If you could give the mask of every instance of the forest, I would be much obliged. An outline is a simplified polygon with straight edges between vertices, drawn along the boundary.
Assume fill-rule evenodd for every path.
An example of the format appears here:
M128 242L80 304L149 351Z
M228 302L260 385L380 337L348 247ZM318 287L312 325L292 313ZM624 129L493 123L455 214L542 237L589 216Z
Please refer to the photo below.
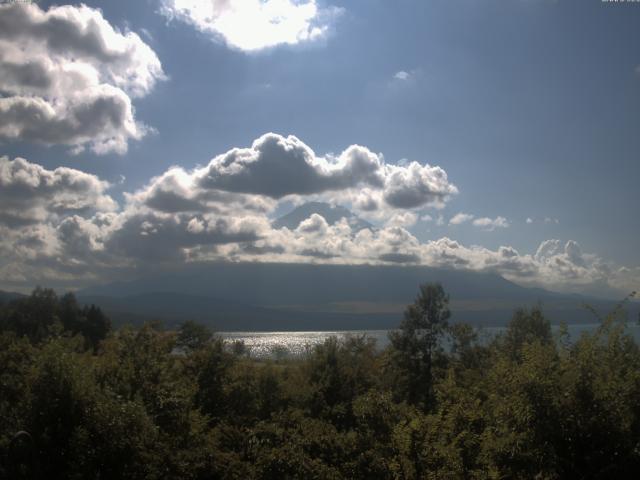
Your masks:
M186 320L178 330L167 330L159 322L114 329L99 307L80 305L72 294L58 296L53 290L36 288L30 296L0 305L0 479L96 479L408 479L455 478L478 479L635 478L640 469L640 347L625 330L624 300L611 314L599 317L599 328L572 339L564 327L554 331L540 306L517 309L504 333L482 342L477 330L450 317L448 295L438 283L420 285L415 302L407 307L397 329L390 333L390 345L382 350L368 337L331 338L300 358L253 359L242 343L227 344L205 326Z

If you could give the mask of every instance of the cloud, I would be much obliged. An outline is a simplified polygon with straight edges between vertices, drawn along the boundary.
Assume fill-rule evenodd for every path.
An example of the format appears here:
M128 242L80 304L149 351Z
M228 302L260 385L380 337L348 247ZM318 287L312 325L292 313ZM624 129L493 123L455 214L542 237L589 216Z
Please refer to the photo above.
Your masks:
M453 216L449 221L449 225L462 225L460 224L471 222L473 226L480 228L487 231L492 231L498 228L506 228L510 225L506 218L499 216L493 219L486 217L475 218L475 215L461 212Z
M393 77L394 79L404 81L409 79L411 75L411 74L405 71L397 71L399 72L395 73Z
M535 254L536 261L548 261L551 259L557 259L561 257L570 264L575 266L584 267L587 263L587 262L578 243L572 240L570 240L564 244L559 240L554 239L543 241L538 248Z
M69 214L91 211L113 211L117 209L117 204L106 192L110 185L95 176L78 170L62 167L50 170L21 158L10 160L6 157L0 157L0 224L15 226L43 222L53 216L60 217Z
M411 196L411 200L399 203L422 207L446 201L449 193L456 191L439 167L422 166L414 162L403 166L387 165L382 157L361 146L351 145L339 156L319 157L298 138L267 134L257 139L250 148L235 148L214 158L208 165L190 171L175 165L133 193L124 192L125 206L106 227L95 228L89 223L74 222L74 231L82 227L84 234L75 233L75 237L84 239L84 246L100 247L101 254L111 254L121 263L138 263L151 260L163 262L228 258L240 258L245 254L290 252L284 244L290 241L301 246L292 256L323 258L338 257L330 251L337 246L330 241L309 250L306 240L275 241L286 235L310 236L332 238L327 232L340 232L341 237L355 234L348 222L329 228L325 219L317 214L302 222L294 232L275 235L268 216L284 198L300 201L322 195L332 195L357 198L359 194L373 198L372 208L388 226L411 226L419 216L410 210L398 208L392 203L402 195Z
M477 218L473 220L472 224L475 226L488 231L492 231L498 228L508 228L510 225L506 218L499 216L493 219L487 217Z
M411 210L382 210L391 214L380 228L355 228L344 218L332 224L320 214L312 214L294 229L273 227L269 214L279 206L278 200L247 187L240 192L220 190L203 181L210 176L212 164L190 171L177 166L172 167L137 191L125 194L125 202L120 207L107 194L110 184L89 173L61 167L52 171L23 159L9 160L3 157L0 161L0 274L2 286L41 283L72 285L129 277L142 269L179 268L189 263L218 261L353 264L406 264L497 273L524 286L539 286L559 291L583 292L604 287L617 291L639 289L640 269L621 267L584 252L576 241L544 240L535 253L522 253L508 245L493 250L478 246L467 246L446 237L422 242L407 230L423 213ZM292 140L283 151L296 153L290 159L296 162L300 152L307 152L312 179L320 172L338 176L331 179L349 190L359 183L352 178L346 184L342 174L350 164L343 158L319 159ZM385 203L384 192L389 180L389 171L380 156L366 157L375 160L376 169L363 168L364 176L379 175L377 187L368 187ZM230 161L220 163L235 175L247 166L234 167L237 157L246 160L261 150L253 148L234 153ZM487 229L507 221L499 217L480 222ZM243 178L241 185L254 185Z
M223 215L229 215L249 212L254 213L267 213L275 207L276 203L273 199L258 195L233 193L201 186L198 181L200 177L197 170L189 172L179 167L172 167L161 175L153 178L147 185L132 194L125 194L129 204L129 208L145 208L163 213L179 213L183 212L198 213L208 212Z
M537 223L552 224L560 224L559 219L553 217L535 218L527 217L526 219L526 223L529 224Z
M121 216L116 227L107 233L104 240L105 248L111 253L127 259L138 265L150 261L164 263L181 262L189 260L190 249L207 248L212 252L216 252L216 246L231 243L243 243L255 241L261 238L261 232L269 228L269 221L264 217L228 217L206 214L192 216L187 214L162 214L150 211L132 212L125 211Z
M314 0L299 1L285 0L164 0L160 11L170 19L175 18L188 23L203 32L211 35L214 39L223 41L230 47L245 51L255 51L284 44L295 44L312 41L323 37L328 31L331 22L342 10L334 7L319 8Z
M117 217L115 214L98 214L90 218L85 218L78 215L73 215L65 218L60 222L56 228L57 238L61 252L68 256L71 261L80 262L94 261L105 251L104 240L109 229Z
M304 234L325 234L329 228L329 224L324 217L315 213L305 220L304 219L294 231Z
M396 208L416 208L428 205L441 206L448 200L450 196L458 193L457 187L449 182L446 172L438 166L422 165L415 161L406 166L388 165L385 171L384 198L387 204Z
M418 215L410 211L400 213L396 213L386 222L386 226L397 226L406 228L415 225L418 219Z
M274 133L268 133L255 140L250 148L236 148L216 157L205 167L193 172L193 182L199 189L258 195L277 200L289 196L306 196L331 192L343 192L359 210L372 211L384 207L394 209L408 209L442 205L458 192L457 188L449 182L446 172L438 166L422 165L414 161L404 166L386 164L383 157L359 145L352 145L336 157L329 156L323 157L317 156L310 147L294 136L284 137Z
M77 153L88 147L98 154L126 152L129 140L139 140L151 129L135 119L132 98L146 96L158 81L165 78L159 59L150 47L134 32L119 32L102 15L100 11L83 5L52 7L46 12L34 3L13 2L0 5L0 115L0 140L36 142L48 145L68 145Z
M235 148L213 159L206 168L199 173L199 184L206 188L213 188L231 192L260 194L276 199L291 195L307 195L329 191L335 191L363 185L381 188L383 184L383 160L367 149L359 146L351 146L337 159L319 157L306 145L294 136L284 137L270 132L255 140L250 148Z
M595 255L584 254L576 241L561 242L557 240L543 241L535 255L522 253L510 246L502 246L495 250L477 246L467 246L445 237L423 243L402 227L394 226L374 230L365 229L353 232L345 221L329 227L321 218L310 218L305 227L292 232L287 229L266 231L252 250L230 243L217 253L238 261L305 262L317 262L339 264L376 264L401 263L433 267L497 273L510 280L522 285L548 288L552 290L570 292L602 291L602 285L621 290L637 288L639 277L605 262Z
M470 214L463 213L459 213L455 215L449 220L449 225L458 225L471 221L474 217L474 215Z

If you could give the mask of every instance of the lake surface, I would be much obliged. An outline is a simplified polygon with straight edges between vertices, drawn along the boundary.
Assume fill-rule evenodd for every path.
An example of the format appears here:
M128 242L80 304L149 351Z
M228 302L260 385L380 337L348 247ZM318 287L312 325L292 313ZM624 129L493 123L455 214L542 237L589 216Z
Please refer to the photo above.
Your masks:
M350 331L316 331L244 332L222 332L218 334L227 342L243 341L251 356L257 358L281 358L290 356L295 357L305 355L315 346L322 343L328 338L334 336L340 339L350 336L365 335L375 340L377 348L382 349L389 345L388 330L352 330ZM568 330L571 340L577 340L585 332L593 332L599 325L595 323L589 324L578 324L568 325ZM500 332L504 331L506 327L485 327L477 329L481 341L488 341ZM626 327L627 332L631 334L640 343L640 325L629 322ZM559 327L555 325L551 327L556 333Z

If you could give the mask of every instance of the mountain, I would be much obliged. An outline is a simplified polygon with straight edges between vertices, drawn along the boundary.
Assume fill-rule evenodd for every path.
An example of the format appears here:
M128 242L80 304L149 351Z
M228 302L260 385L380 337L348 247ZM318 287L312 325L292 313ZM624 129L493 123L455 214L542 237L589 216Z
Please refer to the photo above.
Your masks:
M419 285L426 282L440 282L451 297L452 320L487 326L505 325L515 309L540 303L553 322L582 323L597 321L582 305L587 302L601 312L606 313L614 308L614 303L573 295L565 295L536 288L521 287L496 274L414 266L331 265L268 263L241 263L221 262L186 266L178 271L148 274L134 280L92 287L78 292L80 302L98 304L110 315L114 323L138 323L152 319L160 319L172 326L190 318L208 324L219 330L234 331L374 329L394 328L400 321L406 306L414 301ZM275 227L294 229L314 213L321 214L330 225L345 217L355 230L374 227L343 207L319 202L311 202L302 205L273 222ZM638 304L631 304L629 312L637 317Z
M279 218L272 223L275 228L286 227L291 230L295 229L305 220L315 213L323 216L329 225L333 225L338 222L343 218L346 218L351 227L355 232L367 228L374 229L373 225L359 217L349 210L344 207L321 202L309 202L295 208L293 211Z
M94 296L81 294L78 298L82 304L97 304L112 320L115 325L132 324L141 324L147 321L161 320L168 327L175 327L187 320L193 320L209 325L219 331L301 331L359 329L384 329L393 327L396 323L387 315L379 315L372 317L349 313L287 311L286 309L263 307L202 296L170 292L153 292L144 294L119 297Z
M20 293L14 292L9 292L0 290L0 304L6 303L11 301L17 299L25 297L25 295Z
M415 266L326 265L267 263L217 263L192 266L176 272L148 275L135 280L93 287L78 292L79 301L100 305L116 322L137 322L153 318L172 323L193 319L212 325L216 330L323 330L392 328L398 325L405 307L414 300L421 283L439 281L451 297L452 320L487 326L506 324L516 308L541 303L552 322L582 323L595 322L593 315L584 309L583 303L587 302L603 313L610 311L615 303L521 287L495 274L439 269ZM628 310L633 319L638 316L638 304L631 304Z
M262 263L241 263L222 262L196 265L169 273L148 275L135 280L93 287L80 291L87 294L110 296L138 295L153 292L171 292L216 298L256 305L322 304L331 302L364 301L408 302L413 300L419 284L425 282L440 281L453 298L508 298L521 299L537 297L536 293L554 295L542 290L532 290L520 287L496 274L440 269L417 266L393 266Z

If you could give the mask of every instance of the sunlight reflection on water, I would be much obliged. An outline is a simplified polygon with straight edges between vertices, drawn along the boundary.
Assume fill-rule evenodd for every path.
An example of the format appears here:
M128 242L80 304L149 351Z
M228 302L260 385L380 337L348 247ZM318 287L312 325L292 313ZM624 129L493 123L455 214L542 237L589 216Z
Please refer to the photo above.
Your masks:
M377 349L383 349L389 345L388 330L352 330L350 331L291 331L269 332L220 332L219 335L229 344L237 340L243 341L251 357L258 358L275 358L298 357L303 356L312 350L314 346L321 344L329 337L336 336L339 340L349 336L360 336L365 335L375 340ZM578 339L583 332L590 332L596 329L598 324L574 324L568 326L570 337L574 341ZM487 342L497 334L504 331L505 327L485 327L477 329L479 338L482 343ZM640 325L628 321L626 330L640 343ZM554 332L558 329L558 325L552 325Z
M375 339L377 348L385 348L388 344L388 330L363 330L361 331L327 331L305 332L225 332L219 334L228 343L238 340L243 341L251 356L259 358L273 357L300 356L304 355L315 346L324 342L327 338L335 336L339 339L343 339L349 335L353 336L364 335Z

